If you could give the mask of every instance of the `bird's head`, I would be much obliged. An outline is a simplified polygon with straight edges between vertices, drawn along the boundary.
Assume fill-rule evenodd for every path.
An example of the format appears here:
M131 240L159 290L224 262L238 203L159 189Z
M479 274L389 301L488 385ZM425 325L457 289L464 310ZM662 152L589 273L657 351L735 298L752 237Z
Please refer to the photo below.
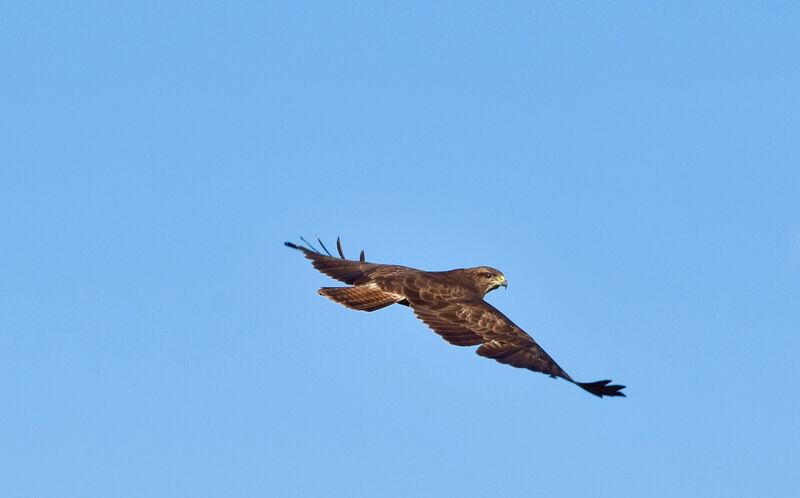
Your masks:
M508 282L503 273L496 269L485 266L470 268L467 271L472 279L477 290L484 295L491 291L501 287L507 288Z

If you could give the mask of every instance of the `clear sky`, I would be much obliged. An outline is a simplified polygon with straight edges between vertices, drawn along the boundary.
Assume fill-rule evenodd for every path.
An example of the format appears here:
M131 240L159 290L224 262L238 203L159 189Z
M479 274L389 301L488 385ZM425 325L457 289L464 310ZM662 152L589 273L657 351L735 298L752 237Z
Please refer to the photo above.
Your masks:
M798 351L800 347L800 9L796 2L398 2L139 2L4 2L0 7L0 394L0 497L477 497L481 496L616 497L799 496L800 426ZM347 310L315 294L319 286L336 285L281 243L317 235L332 244L339 234L350 257L363 248L369 260L438 270L486 264L503 270L510 283L487 298L534 337L577 380L611 379L627 385L628 398L600 400L567 383L479 358L471 350L448 345L400 306L369 314Z

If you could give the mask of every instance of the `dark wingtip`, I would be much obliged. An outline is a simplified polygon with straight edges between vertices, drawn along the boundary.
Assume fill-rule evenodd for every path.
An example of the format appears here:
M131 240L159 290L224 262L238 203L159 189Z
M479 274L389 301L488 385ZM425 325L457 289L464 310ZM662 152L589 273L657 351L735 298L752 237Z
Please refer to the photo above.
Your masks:
M601 398L604 396L615 397L627 397L622 391L626 386L622 385L609 385L612 380L602 380L588 383L575 382L575 384L590 393Z
M329 252L327 248L319 237L317 235L317 239L319 243L325 252L329 257L333 257L331 253Z
M322 253L312 244L303 237L301 236L300 238L303 243L305 243L308 248L315 253L320 254Z
M297 250L305 254L314 253L317 251L313 251L308 248L303 246L304 245L297 244L290 242L286 241L288 242L284 242L284 245L289 248Z
M344 255L342 245L340 239L340 237L337 237L336 245L338 253L341 259L346 259Z
M314 259L318 256L325 256L333 258L334 257L319 237L316 237L318 242L324 251L324 254L302 236L300 238L303 244L297 244L290 242L284 242L284 245L290 248L301 251L308 257ZM336 244L336 248L340 258L343 259L347 259L345 258L340 238L337 237ZM360 256L360 261L365 262L365 254L362 249ZM312 257L311 255L317 255Z

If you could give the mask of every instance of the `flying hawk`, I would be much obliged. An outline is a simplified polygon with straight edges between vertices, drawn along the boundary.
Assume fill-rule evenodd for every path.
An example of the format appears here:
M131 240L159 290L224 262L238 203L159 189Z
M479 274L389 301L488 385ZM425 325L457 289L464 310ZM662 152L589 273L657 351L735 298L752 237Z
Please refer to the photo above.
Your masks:
M321 240L317 238L325 254L301 237L307 247L289 242L284 245L302 252L320 272L349 285L348 287L322 287L318 293L351 309L371 312L395 304L408 305L423 322L450 344L461 346L479 346L477 354L512 366L546 374L554 378L560 377L599 397L608 396L625 396L622 385L613 385L607 380L585 383L575 381L524 331L483 298L488 292L509 285L501 271L486 266L437 272L430 272L402 266L366 262L363 250L358 261L345 259L341 243L337 238L338 258L331 255Z

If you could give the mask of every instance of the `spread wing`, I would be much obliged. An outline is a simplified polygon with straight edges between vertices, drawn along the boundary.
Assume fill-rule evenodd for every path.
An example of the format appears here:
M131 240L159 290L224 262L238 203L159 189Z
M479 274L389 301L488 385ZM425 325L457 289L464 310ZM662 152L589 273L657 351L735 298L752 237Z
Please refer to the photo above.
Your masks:
M611 385L609 380L586 383L576 382L538 345L534 339L493 306L481 299L451 302L436 302L414 299L410 304L416 315L427 325L451 344L463 346L481 345L476 351L478 355L496 360L501 363L542 373L567 380L597 396L626 396L620 391L625 387L620 385Z
M418 317L427 325L451 344L468 346L481 344L476 352L480 355L514 367L523 368L572 381L566 372L536 343L534 339L494 307L480 298L465 302L437 303L411 302L411 306Z
M321 240L317 239L325 253L321 252L303 238L308 247L288 242L283 243L288 247L301 251L307 259L311 260L315 269L339 281L352 285L362 284L368 281L370 275L379 269L391 266L366 262L364 251L361 251L359 261L351 260L345 258L340 240L337 237L337 244L338 258L331 255Z

